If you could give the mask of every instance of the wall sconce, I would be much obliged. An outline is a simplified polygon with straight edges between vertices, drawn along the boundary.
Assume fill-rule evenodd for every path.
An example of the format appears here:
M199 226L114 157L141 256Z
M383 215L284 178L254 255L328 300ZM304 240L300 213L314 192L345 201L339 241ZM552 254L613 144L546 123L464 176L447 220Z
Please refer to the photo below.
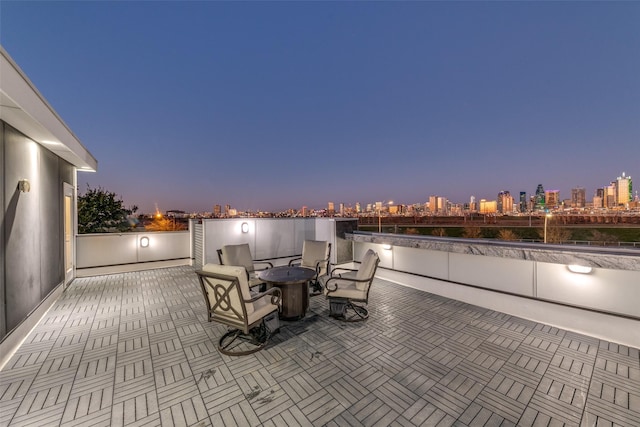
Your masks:
M30 190L30 183L28 179L23 179L18 181L18 188L20 192L28 193Z
M243 222L241 225L241 229L242 233L248 233L249 229L249 224L247 222Z
M570 271L574 273L587 274L591 273L592 269L593 268L589 266L575 265L568 265L567 267Z
M383 249L388 250L390 250L392 246L389 244L383 244Z
M149 247L150 241L149 237L145 236L144 236L140 238L140 246L144 248Z

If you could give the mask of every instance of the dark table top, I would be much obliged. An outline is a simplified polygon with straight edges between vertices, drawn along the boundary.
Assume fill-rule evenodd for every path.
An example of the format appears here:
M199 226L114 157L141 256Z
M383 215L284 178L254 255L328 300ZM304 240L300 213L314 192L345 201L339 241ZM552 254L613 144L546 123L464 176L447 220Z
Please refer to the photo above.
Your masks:
M315 276L315 270L307 268L301 267L280 266L278 267L270 268L259 272L258 277L262 280L269 283L282 285L291 284L297 284L305 282L309 280Z

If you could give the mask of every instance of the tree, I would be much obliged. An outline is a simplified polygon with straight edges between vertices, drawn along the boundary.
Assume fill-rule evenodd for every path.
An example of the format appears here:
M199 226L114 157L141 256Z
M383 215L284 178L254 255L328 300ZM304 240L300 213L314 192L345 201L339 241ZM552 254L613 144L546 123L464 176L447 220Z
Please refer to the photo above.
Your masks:
M500 229L498 233L498 239L502 240L513 241L518 240L518 236L517 235L513 230L507 229Z
M601 232L598 230L593 230L591 233L591 241L599 245L605 246L611 244L619 242L619 240L616 236L606 233Z
M100 187L96 188L92 188L87 184L87 190L84 195L78 195L78 231L80 234L128 231L132 228L128 221L127 216L137 211L137 205L129 209L124 208L122 199L117 198L115 193L107 191Z
M446 230L443 228L436 228L434 229L433 229L431 234L434 236L438 236L442 237L447 236Z
M145 230L150 231L178 231L188 229L184 223L178 222L174 219L162 217L155 217L153 221L145 226Z
M406 228L405 230L405 234L414 235L419 235L420 233L420 232L417 228L413 228L414 227L410 228Z
M565 228L560 227L556 225L551 225L547 227L546 240L547 243L563 243L569 240L572 236L571 231ZM544 229L539 229L538 232L540 238L544 239Z
M482 233L480 228L478 227L471 226L469 227L465 227L463 231L463 237L468 238L480 238L482 237Z

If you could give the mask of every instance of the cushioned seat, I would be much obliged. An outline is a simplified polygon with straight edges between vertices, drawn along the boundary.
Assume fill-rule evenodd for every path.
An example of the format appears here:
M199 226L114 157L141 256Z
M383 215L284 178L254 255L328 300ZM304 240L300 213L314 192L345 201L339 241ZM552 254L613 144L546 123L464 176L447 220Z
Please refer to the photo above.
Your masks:
M315 270L316 274L310 281L310 284L315 293L319 294L322 289L319 280L320 277L327 275L329 269L331 246L331 244L325 241L305 240L303 243L302 257L290 260L289 266L299 266Z
M239 244L237 245L227 245L217 250L220 264L234 266L240 266L245 267L250 288L264 283L255 272L274 267L272 263L264 261L254 261L251 255L249 244ZM257 264L260 268L256 268Z
M346 303L345 314L338 314L337 316L346 321L358 321L368 319L368 310L364 306L353 304L357 302L368 304L368 298L372 281L373 281L379 262L379 257L373 250L369 249L365 254L362 260L360 267L356 270L340 268L334 269L329 277L321 279L325 288L324 293L329 300L344 300Z
M266 345L272 331L265 330L264 318L279 311L281 294L279 288L272 288L262 293L250 293L245 267L214 264L207 264L197 272L204 298L207 306L208 320L228 325L231 329L220 338L218 348L223 354L232 355L240 355L249 354L259 350ZM243 347L241 342L235 342L238 338L248 343Z

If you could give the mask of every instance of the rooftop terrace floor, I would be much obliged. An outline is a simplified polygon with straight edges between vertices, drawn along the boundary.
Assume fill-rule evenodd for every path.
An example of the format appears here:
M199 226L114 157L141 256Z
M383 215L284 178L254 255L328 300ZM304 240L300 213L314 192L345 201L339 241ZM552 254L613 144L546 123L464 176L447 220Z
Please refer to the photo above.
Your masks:
M85 425L89 426L112 425L282 426L305 425L357 426L484 425L611 425L640 426L640 351L376 279L371 292L369 320L356 324L346 324L329 317L325 297L313 297L307 318L298 322L284 322L266 349L248 356L230 357L219 354L215 343L226 328L206 321L204 302L194 270L190 266L76 279L35 328L0 373L0 425Z

